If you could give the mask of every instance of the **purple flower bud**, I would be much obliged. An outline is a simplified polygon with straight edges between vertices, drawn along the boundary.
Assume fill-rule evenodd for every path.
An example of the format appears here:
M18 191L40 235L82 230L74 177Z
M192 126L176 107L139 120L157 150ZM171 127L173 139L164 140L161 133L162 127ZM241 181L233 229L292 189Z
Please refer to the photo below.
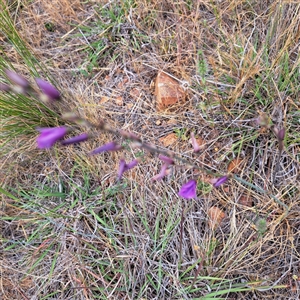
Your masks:
M61 141L62 146L63 145L66 145L73 144L85 141L89 138L88 134L84 133L82 134L81 134L77 136Z
M47 148L51 148L56 142L64 137L67 132L67 128L64 126L60 127L50 128L38 128L36 129L40 132L40 136L37 139L38 148L42 149Z
M277 135L278 140L283 141L285 136L285 128L280 128L282 129L278 130Z
M194 135L194 132L191 132L191 140L190 140L191 142L195 153L199 152L201 149Z
M90 155L93 155L101 153L107 151L116 151L122 149L122 146L119 145L114 142L110 142L97 148L90 152Z
M174 160L173 159L163 155L159 155L158 158L167 164L167 166L173 164L174 164Z
M159 159L163 161L164 163L161 169L159 174L155 175L152 179L153 181L156 180L160 180L169 173L168 167L170 166L168 165L174 164L174 160L168 157L163 155L158 155Z
M120 160L120 161L118 173L118 179L119 181L122 177L124 172L135 167L138 163L138 160L136 159L131 161L130 163L126 164L125 160L123 159Z
M228 180L228 176L222 176L222 177L211 179L211 182L215 188L216 188L220 186Z
M4 83L0 83L0 91L2 91L7 92L11 90L11 87L8 85Z
M10 81L20 87L24 90L28 89L29 87L29 82L22 76L10 70L5 70L5 72Z
M160 180L169 173L168 170L168 165L166 164L164 164L161 169L159 174L155 175L152 179L152 181L159 180Z
M190 180L185 184L183 185L178 193L178 195L186 199L190 199L195 198L197 197L196 193L197 183L195 180Z
M57 100L60 98L60 94L58 90L52 85L48 82L39 78L36 78L35 80L37 84L42 91L46 97L47 99L44 100Z
M139 140L139 137L135 134L131 132L128 132L124 130L120 130L119 132L124 138L128 138L134 140Z

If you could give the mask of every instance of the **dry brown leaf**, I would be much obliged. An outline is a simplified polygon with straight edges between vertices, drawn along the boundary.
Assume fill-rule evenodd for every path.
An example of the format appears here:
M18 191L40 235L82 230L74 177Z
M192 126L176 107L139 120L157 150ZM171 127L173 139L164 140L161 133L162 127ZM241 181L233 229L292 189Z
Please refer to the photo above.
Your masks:
M184 101L185 95L185 93L178 81L175 80L168 75L163 72L160 71L157 76L155 83L155 92L157 109L159 110L163 110L167 108L169 106L176 104L180 101Z
M99 102L101 104L102 104L106 103L109 99L109 97L105 96L103 96Z
M203 148L204 147L206 143L205 140L200 137L197 137L196 140L199 146Z
M127 77L125 78L120 82L117 84L117 86L119 89L123 89L125 85L129 80Z
M225 213L222 210L215 206L213 206L208 210L209 222L209 227L213 230L217 228L225 217Z
M240 158L236 158L234 159L229 163L228 168L228 172L231 173L240 173L241 171L241 166L243 161L244 160Z
M176 142L177 141L177 137L175 133L170 133L172 134L169 134L166 136L159 139L160 142L166 147Z
M129 93L131 97L135 99L135 100L139 98L141 93L139 89L135 88L131 89Z
M115 100L117 105L122 106L123 104L123 97L122 96L118 96L118 98L117 96Z
M173 125L177 124L178 120L174 118L169 120L165 123L169 125Z
M253 206L253 202L251 197L249 195L245 196L247 195L241 195L238 201L241 204L245 206L251 207Z
M223 191L227 194L231 192L231 188L227 187L223 187ZM212 177L211 179L213 179Z

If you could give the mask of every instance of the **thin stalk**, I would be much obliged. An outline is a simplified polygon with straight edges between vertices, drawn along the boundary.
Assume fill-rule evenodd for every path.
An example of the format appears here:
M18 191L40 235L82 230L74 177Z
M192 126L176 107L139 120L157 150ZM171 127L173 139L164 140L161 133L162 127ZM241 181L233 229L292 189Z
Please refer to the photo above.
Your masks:
M179 240L180 238L179 254L179 258L178 269L180 270L182 262L182 255L183 239L183 233L184 217L184 204L182 203L181 217L180 224L180 235Z

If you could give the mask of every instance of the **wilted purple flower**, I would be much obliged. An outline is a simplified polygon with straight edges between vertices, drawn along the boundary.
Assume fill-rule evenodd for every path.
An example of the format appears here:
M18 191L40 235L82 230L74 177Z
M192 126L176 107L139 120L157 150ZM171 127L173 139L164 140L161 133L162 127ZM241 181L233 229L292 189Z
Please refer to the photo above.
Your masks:
M22 88L22 90L21 92L29 88L29 82L22 76L18 74L13 71L9 70L5 70L5 72L10 81L16 85Z
M175 163L173 162L175 161L171 158L167 156L161 155L160 155L157 157L168 165Z
M195 198L197 197L196 193L197 183L195 180L190 180L185 184L183 185L178 193L178 195L186 199L190 199Z
M155 175L152 179L154 181L156 180L160 180L169 173L168 166L167 164L163 164L163 166L162 166L160 171L159 174Z
M285 136L285 129L284 127L280 129L279 129L276 127L275 126L273 130L279 141L283 141Z
M128 132L124 130L120 130L119 132L124 138L128 138L134 140L139 140L139 137L135 134L131 132Z
M39 78L36 78L35 80L37 84L42 91L46 97L45 99L41 99L44 100L57 100L60 98L60 94L58 90L52 85L48 82Z
M47 148L51 148L56 142L64 137L67 132L67 128L64 126L60 127L48 128L37 128L37 130L41 133L39 137L37 139L38 148L42 149Z
M90 155L93 155L101 153L107 151L116 151L122 149L122 146L119 145L114 142L110 142L97 148L90 152Z
M211 179L211 182L215 188L216 188L220 186L228 180L228 176L222 176L222 177Z
M129 163L127 165L124 159L121 159L120 161L118 173L118 180L120 180L123 175L124 172L135 167L138 163L139 161L136 159L133 160Z
M285 128L281 128L278 132L278 135L277 136L279 140L283 141L285 136Z
M10 91L11 87L8 85L4 83L0 83L0 91L4 91L5 92Z
M159 159L161 159L164 163L161 169L159 174L155 175L152 179L153 181L155 180L159 180L161 179L169 173L168 166L174 163L174 161L173 159L163 155L159 155Z
M77 136L61 141L62 146L63 145L66 145L73 144L85 141L89 138L88 134L84 133L82 134L81 134Z
M194 132L191 132L191 140L190 140L191 142L195 153L199 152L201 149L194 135Z

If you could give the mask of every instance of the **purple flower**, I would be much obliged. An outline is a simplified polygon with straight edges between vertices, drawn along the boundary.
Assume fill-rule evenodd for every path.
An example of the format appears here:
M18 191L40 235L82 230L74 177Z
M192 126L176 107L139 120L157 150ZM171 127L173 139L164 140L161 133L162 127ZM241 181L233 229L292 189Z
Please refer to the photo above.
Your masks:
M44 94L45 98L45 100L57 100L60 98L60 94L58 90L52 85L48 82L39 78L36 78L35 80L37 84Z
M183 185L178 193L178 195L186 199L190 199L195 198L197 197L196 193L197 183L195 180L190 180L185 184Z
M222 176L222 177L211 179L211 182L215 188L216 188L220 186L228 180L228 176Z
M29 87L29 82L22 76L18 74L13 71L9 70L5 70L5 72L10 81L20 87L25 90L26 89Z
M66 145L73 144L85 141L89 138L88 134L84 133L82 134L81 134L77 136L61 141L62 146L63 145Z
M110 142L97 148L90 152L90 155L93 155L101 153L107 151L116 151L122 149L122 146L119 145L114 142Z
M138 160L136 159L131 161L130 163L126 164L126 163L124 159L121 159L120 161L118 173L118 180L120 180L123 175L124 172L135 167L138 164Z
M191 142L195 153L199 152L201 149L194 135L194 132L191 132L191 140L190 140Z
M4 83L0 83L0 91L2 91L6 92L10 91L11 87L8 85Z
M134 140L139 140L139 137L135 134L131 132L123 131L125 130L120 130L119 132L124 138L128 138Z
M285 136L285 128L281 128L278 132L278 135L277 136L279 140L283 141Z
M163 164L163 166L162 166L159 174L155 175L152 179L152 181L159 180L161 180L164 176L168 175L169 171L168 169L168 165L167 164Z
M168 165L175 163L173 162L175 161L171 158L167 156L161 155L160 155L157 157Z
M273 131L274 133L277 137L279 141L283 141L285 136L285 129L284 127L280 129L279 129L276 127L274 127Z
M51 148L56 142L64 137L67 132L67 128L64 126L60 127L50 128L37 128L37 129L40 133L39 137L37 139L38 148L42 149L47 148Z
M156 180L160 180L169 173L168 166L174 163L174 160L168 157L163 155L159 155L159 159L161 159L164 163L161 169L159 174L155 175L152 179L153 181Z

